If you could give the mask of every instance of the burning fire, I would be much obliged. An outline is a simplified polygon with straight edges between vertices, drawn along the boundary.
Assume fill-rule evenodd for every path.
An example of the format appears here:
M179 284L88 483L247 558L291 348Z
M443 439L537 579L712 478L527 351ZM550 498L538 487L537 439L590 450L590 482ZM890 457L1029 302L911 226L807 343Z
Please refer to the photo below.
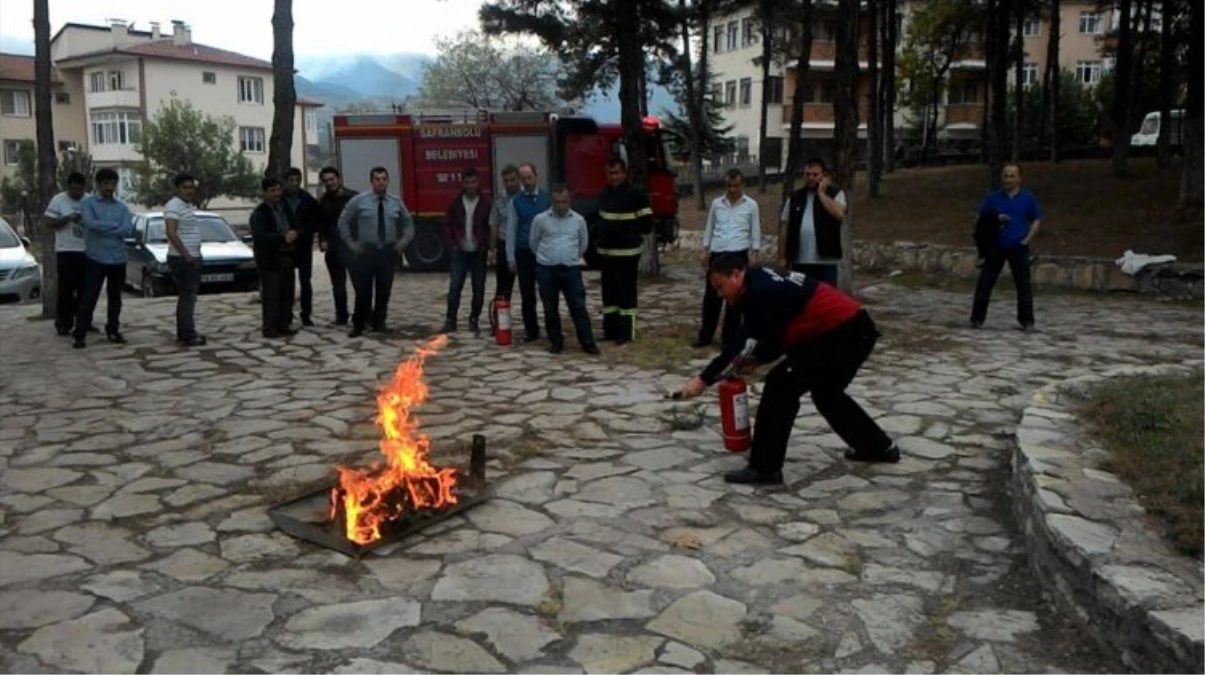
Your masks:
M423 362L448 343L447 335L440 335L416 348L415 353L399 365L391 382L382 388L377 397L378 411L376 422L385 433L379 447L386 460L384 465L376 464L370 469L338 467L339 483L331 492L329 519L335 523L342 519L345 538L359 544L367 544L381 538L381 526L419 509L437 509L456 504L457 497L453 490L457 482L456 468L437 468L428 462L429 438L419 430L411 412L427 400L429 391L423 379Z

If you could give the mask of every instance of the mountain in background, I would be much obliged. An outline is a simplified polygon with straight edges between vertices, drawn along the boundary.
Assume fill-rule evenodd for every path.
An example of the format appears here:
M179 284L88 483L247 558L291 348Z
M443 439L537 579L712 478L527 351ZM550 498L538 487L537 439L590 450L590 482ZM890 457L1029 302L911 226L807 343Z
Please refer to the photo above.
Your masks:
M0 35L0 52L22 55L32 56L35 54L34 45L32 42L10 36Z

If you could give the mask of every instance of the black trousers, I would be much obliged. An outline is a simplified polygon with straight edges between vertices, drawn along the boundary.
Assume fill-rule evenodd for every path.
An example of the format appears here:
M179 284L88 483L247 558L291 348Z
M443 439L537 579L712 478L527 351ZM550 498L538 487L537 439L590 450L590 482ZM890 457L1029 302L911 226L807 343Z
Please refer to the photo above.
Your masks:
M741 325L741 311L729 307L725 307L725 303L712 286L709 279L705 279L705 286L702 310L702 320L698 338L700 342L710 343L714 337L715 331L719 322L721 310L725 313L721 335L721 341L726 344L735 336ZM748 263L748 251L742 251L738 254L744 262ZM711 253L709 257L709 265L715 260L720 253Z
M608 255L599 253L601 295L603 310L603 336L605 340L628 341L635 339L638 292L638 276L640 255Z
M347 261L350 254L341 240L332 240L328 245L324 258L331 282L332 292L335 308L335 322L342 324L349 320L348 299L347 295L348 265Z
M467 277L471 277L471 304L470 321L472 326L477 326L484 303L486 268L486 251L480 250L469 252L455 250L450 253L450 276L446 319L449 324L456 325L463 288Z
M266 335L274 335L290 326L295 291L294 272L295 260L292 254L279 254L277 268L270 270L260 269L262 322L261 331Z
M55 326L60 333L70 332L73 326L83 295L87 265L87 258L85 253L81 251L56 252L57 276L56 317Z
M870 316L863 310L844 324L792 348L787 355L766 377L764 391L757 413L749 464L755 469L766 472L781 471L793 425L799 410L802 395L810 392L815 407L841 439L858 453L870 455L882 454L891 446L891 439L845 391L874 347L878 333Z
M355 299L352 317L353 327L363 330L367 326L371 325L374 330L380 330L385 327L389 302L396 269L396 254L390 246L382 248L366 248L360 254L352 256L349 268L351 279L355 292Z
M536 272L545 318L545 324L550 342L553 346L563 347L564 339L559 309L559 297L564 294L579 344L585 348L595 344L586 304L585 286L580 267L565 265L546 266L538 264Z
M1023 325L1033 325L1034 319L1033 297L1030 273L1029 249L1026 245L1013 248L989 252L980 271L975 291L971 319L973 323L982 324L985 320L993 289L1006 261L1010 269L1017 293L1017 321Z
M505 240L499 239L497 247L498 255L498 259L495 265L495 269L496 287L495 298L505 298L509 301L512 295L515 282L515 274L511 271L509 263L505 258L505 252L506 244Z
M313 254L312 245L308 247L303 247L297 251L295 265L299 291L300 307L300 315L303 320L308 320L312 318L313 296L312 282L313 264ZM290 319L292 316L292 309L290 309Z
M122 295L126 277L126 263L105 264L87 258L84 279L84 288L74 322L73 337L77 339L83 339L92 323L93 315L99 300L102 285L107 286L107 320L105 326L106 333L118 332L120 328L120 316L122 308Z
M526 337L533 340L538 338L540 333L537 307L536 272L537 265L535 253L527 248L516 248L515 252L517 277L520 290L522 306L522 316Z

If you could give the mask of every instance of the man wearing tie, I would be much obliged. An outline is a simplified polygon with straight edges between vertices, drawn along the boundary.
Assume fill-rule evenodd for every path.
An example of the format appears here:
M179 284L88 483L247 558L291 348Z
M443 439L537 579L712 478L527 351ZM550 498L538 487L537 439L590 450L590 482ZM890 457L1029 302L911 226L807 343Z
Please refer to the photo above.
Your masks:
M355 294L355 299L350 337L360 337L371 318L371 329L376 332L386 332L386 318L397 258L413 238L415 231L413 219L399 197L387 193L390 173L383 167L375 167L370 172L371 192L358 194L348 202L339 219L339 235L347 245L350 254L349 269Z

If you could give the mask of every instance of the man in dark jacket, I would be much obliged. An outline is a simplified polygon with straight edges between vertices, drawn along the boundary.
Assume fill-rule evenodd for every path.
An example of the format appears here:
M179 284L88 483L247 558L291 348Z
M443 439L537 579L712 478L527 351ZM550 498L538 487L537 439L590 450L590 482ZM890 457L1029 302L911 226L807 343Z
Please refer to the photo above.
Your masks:
M253 211L250 217L250 225L253 241L253 251L261 282L262 333L265 338L276 338L296 334L289 326L294 294L295 245L301 236L282 205L284 190L281 181L273 176L262 179L263 200Z
M317 235L319 250L324 253L325 263L330 277L335 308L335 325L346 326L349 320L349 314L347 290L349 251L338 233L338 220L347 203L358 193L343 186L340 172L334 166L328 166L321 169L319 176L324 188L324 193L318 201L320 215Z
M612 158L607 165L609 185L598 196L599 222L596 236L601 276L601 290L603 309L603 338L621 344L634 340L636 333L636 314L638 294L637 278L644 237L653 230L652 211L647 196L629 182L626 162L620 158Z
M469 329L474 335L479 334L479 320L484 301L487 252L493 252L490 248L491 236L490 223L491 203L479 192L479 179L475 168L469 167L461 172L461 191L447 207L442 225L444 238L450 248L450 279L446 319L441 332L449 333L457 331L457 316L463 288L466 277L471 274L472 286L472 299Z
M308 327L313 326L312 315L312 279L314 238L321 225L321 214L317 200L308 192L301 188L302 172L299 168L293 167L286 171L284 181L284 197L282 202L293 226L298 232L298 238L295 244L296 268L300 290L301 320L302 325ZM290 319L293 314L290 307Z
M782 470L790 434L804 393L810 392L816 409L849 447L844 456L850 461L897 462L900 451L887 435L845 391L872 350L879 334L869 314L854 300L833 287L797 271L781 275L769 269L748 266L739 254L722 254L709 267L710 282L729 305L741 308L743 323L737 339L725 343L722 353L681 389L682 398L696 397L714 382L759 364L786 357L768 373L756 420L748 467L725 474L726 482L748 484L781 484Z
M822 159L812 158L806 162L804 170L804 186L794 192L784 205L780 217L780 248L779 267L784 270L793 270L837 286L839 265L842 259L841 230L848 205L846 195L840 187L832 184Z

